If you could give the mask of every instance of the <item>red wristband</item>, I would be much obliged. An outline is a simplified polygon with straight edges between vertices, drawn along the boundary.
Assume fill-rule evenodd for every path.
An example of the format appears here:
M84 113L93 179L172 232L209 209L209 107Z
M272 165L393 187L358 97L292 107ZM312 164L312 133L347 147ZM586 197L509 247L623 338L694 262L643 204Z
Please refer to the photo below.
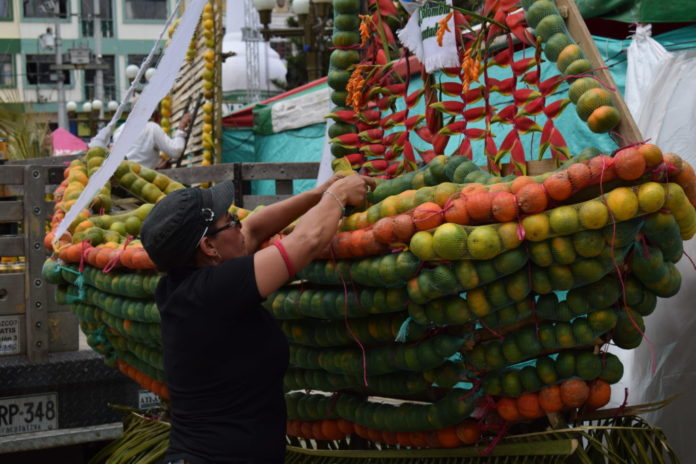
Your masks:
M280 241L277 241L272 243L279 251L284 261L289 274L290 278L294 277L295 273L295 269L289 256L283 245Z

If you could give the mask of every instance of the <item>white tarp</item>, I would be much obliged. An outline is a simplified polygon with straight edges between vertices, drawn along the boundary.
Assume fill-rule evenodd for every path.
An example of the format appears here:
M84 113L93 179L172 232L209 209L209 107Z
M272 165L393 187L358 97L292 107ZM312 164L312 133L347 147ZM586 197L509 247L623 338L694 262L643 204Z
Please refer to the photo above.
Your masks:
M696 449L693 444L696 427L696 316L696 269L685 255L677 265L682 276L682 285L678 295L668 299L659 299L654 313L646 318L646 334L649 341L644 341L637 350L623 351L613 347L611 351L620 355L626 370L621 384L629 389L628 404L640 404L662 400L679 393L683 394L666 408L642 416L649 422L662 428L681 460L686 463L696 462ZM628 51L628 68L626 82L626 101L634 116L645 139L649 138L665 152L675 152L691 164L696 166L696 50L669 53L650 36L649 30L639 27ZM696 239L684 243L685 253L696 258ZM612 404L617 405L623 401L623 387L613 390ZM653 357L655 362L653 375Z

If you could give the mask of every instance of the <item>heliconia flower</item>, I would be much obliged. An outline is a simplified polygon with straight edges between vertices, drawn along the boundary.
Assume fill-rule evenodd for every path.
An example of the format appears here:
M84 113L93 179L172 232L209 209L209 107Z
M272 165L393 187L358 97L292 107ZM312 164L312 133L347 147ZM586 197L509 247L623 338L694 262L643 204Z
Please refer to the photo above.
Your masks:
M381 117L381 112L377 110L365 110L358 113L358 119L364 122L369 123L377 123Z
M383 16L398 15L398 10L392 1L393 0L378 0L378 5L379 13Z
M407 85L404 83L397 83L399 84L395 84L387 85L385 89L388 92L394 95L398 95L401 96L405 95L407 89Z
M528 58L526 58L512 62L511 66L512 70L515 75L520 75L524 73L532 67L536 65L536 61L533 56Z
M516 84L516 79L513 77L502 80L498 80L493 78L488 78L486 83L488 87L491 92L497 92L504 95L508 95L514 92Z
M484 153L487 158L488 159L494 162L494 160L496 157L498 150L492 135L487 133L484 138L485 138L484 149Z
M421 88L417 90L406 96L405 101L407 108L411 108L417 104L420 100L423 94L424 94L424 90L425 89Z
M472 147L471 142L468 138L464 138L457 151L457 154L459 155L466 156L469 160L473 159L473 151Z
M344 156L345 160L346 159L352 164L350 165L362 164L365 160L363 154L359 153L354 153Z
M560 85L563 81L563 77L559 75L552 77L540 82L538 86L541 93L545 96L550 94L556 91L556 90Z
M525 74L521 78L523 82L527 83L529 85L535 85L538 83L539 79L539 71L535 69L535 70L530 71Z
M419 150L419 155L423 162L427 164L428 163L437 155L434 150L430 150L422 151Z
M333 120L338 122L342 122L350 124L354 124L357 120L357 113L352 110L342 110L336 111L328 114L324 118L329 118Z
M419 115L412 116L404 120L404 126L405 126L407 130L411 130L424 119L425 119L425 115L417 114Z
M384 134L384 129L374 128L370 129L361 132L357 135L359 135L361 140L364 141L373 143L379 141L383 138Z
M431 133L437 133L442 127L442 113L434 108L426 106L425 110L426 124Z
M539 92L532 89L526 88L521 89L513 91L513 96L515 104L519 107L528 102L543 95Z
M451 115L460 115L465 107L465 103L458 101L439 101L441 102L436 102L429 105L430 107L435 109L443 113Z
M473 128L469 129L466 129L463 134L473 140L482 140L488 133L488 131L484 129Z
M416 129L416 133L421 139L427 143L431 143L433 135L427 126L422 126Z
M395 125L403 122L407 116L408 110L403 110L398 112L391 114L385 117L380 120L380 126L384 128L389 128Z
M475 121L482 119L486 115L487 109L484 105L466 110L462 113L465 120L470 122Z
M519 39L523 44L532 45L535 43L535 37L526 29L525 15L524 11L521 10L517 12L509 15L505 19L505 23L509 28L513 35Z
M363 163L363 167L370 172L381 172L385 170L388 166L388 162L385 160L374 160Z
M514 117L517 111L517 107L513 104L509 105L499 112L493 117L491 122L498 123L510 123L514 122Z
M404 145L403 151L404 159L411 162L415 162L415 156L413 148L411 143L407 141Z
M445 149L449 141L449 135L441 133L434 136L432 145L435 153L440 154L444 154Z
M547 118L552 119L556 118L565 108L571 101L567 98L558 100L550 104L543 109L543 111Z
M462 92L462 84L458 82L441 82L433 86L446 95L451 96L459 96Z
M536 115L541 113L544 107L545 103L545 97L538 97L525 104L521 109L519 113L521 115Z
M359 148L360 151L367 156L382 156L386 150L385 146L381 144L370 144L368 145L364 145Z
M438 21L438 28L436 33L436 37L438 46L442 47L443 43L444 34L451 31L448 25L449 20L454 16L451 10L447 15Z
M463 101L467 104L475 103L476 102L483 98L483 87L479 87L462 92L463 97Z
M382 110L389 108L398 97L399 96L393 95L388 95L379 99L374 102L376 107L380 108Z
M467 121L463 120L459 120L461 121L456 121L448 124L443 127L432 139L432 143L435 144L435 140L438 135L445 135L450 136L464 133L467 126Z
M490 61L489 66L497 65L503 67L509 66L512 61L513 53L514 50L508 47L494 55Z
M339 136L335 137L328 142L333 143L337 143L345 147L357 147L361 145L361 140L359 135L355 133L346 133L348 134L343 134Z
M533 120L527 117L516 117L514 120L514 124L517 131L521 133L536 132L541 132L542 128Z

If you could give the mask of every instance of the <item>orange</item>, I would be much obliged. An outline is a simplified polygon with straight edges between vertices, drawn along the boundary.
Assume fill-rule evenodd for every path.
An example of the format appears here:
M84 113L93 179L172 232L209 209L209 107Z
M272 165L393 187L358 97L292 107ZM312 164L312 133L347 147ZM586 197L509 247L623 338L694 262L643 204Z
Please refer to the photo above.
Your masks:
M529 183L520 189L517 193L517 198L518 204L523 213L530 214L540 213L546 209L548 205L548 199L544 188L541 184L533 183Z
M644 144L637 148L639 152L644 158L646 163L646 167L651 168L657 166L663 162L663 157L662 152L659 147L653 144Z
M581 190L585 188L589 184L590 180L590 170L586 164L582 163L574 163L566 169L566 172L573 188L573 191L576 192Z
M682 166L682 170L674 179L670 178L670 181L674 181L684 188L692 183L696 178L696 174L693 167L687 162L683 160Z
M452 426L452 427L443 428L436 431L437 440L440 446L446 448L454 448L459 446L463 443L458 436L456 427Z
M486 192L486 187L479 183L471 183L466 185L462 188L461 192L461 196L470 195L475 193Z
M493 195L491 207L492 214L496 221L501 222L506 222L511 221L517 217L518 213L517 201L516 196L509 192L505 191L499 191Z
M418 230L426 230L434 228L441 224L443 220L442 218L441 209L439 205L433 202L425 202L414 209L413 216L413 222Z
M612 180L616 178L616 173L613 166L613 159L605 155L598 155L590 160L588 164L590 171L590 179L592 184L596 184L600 182L604 183Z
M537 183L532 177L528 176L519 176L512 181L510 188L511 193L516 194L520 191L522 187L526 186L528 184Z
M368 439L373 442L378 443L382 443L383 439L381 431L372 428L368 428L367 431Z
M411 441L410 433L408 432L397 432L397 440L398 444L405 447L408 446L414 446Z
M500 182L502 183L498 183L490 185L488 190L490 193L505 192L511 192L511 185L512 184Z
M388 244L394 241L395 237L394 232L394 219L391 217L384 217L375 223L372 229L374 236L375 240L379 242L384 244Z
M405 242L410 239L415 232L415 227L413 219L410 215L406 214L402 214L397 216L393 220L393 233L397 241Z
M560 386L561 399L564 405L573 408L581 407L587 400L590 394L590 389L585 381L577 378L572 378L564 381Z
M342 439L345 435L340 430L337 425L337 421L328 419L326 420L320 421L321 432L326 439L331 440L337 440Z
M337 422L337 427L341 432L344 435L349 435L353 433L354 433L353 423L344 419L338 419Z
M497 411L501 418L509 422L514 422L520 420L521 416L516 403L515 399L511 398L503 397L498 400L497 405Z
M542 409L547 412L556 412L560 411L563 407L563 403L561 400L560 386L556 385L551 385L544 388L539 391L539 404Z
M469 217L466 204L466 200L463 198L457 198L450 203L445 209L445 221L447 222L465 225L469 223Z
M413 446L416 447L421 447L419 448L427 447L428 443L427 444L426 436L424 432L414 431L416 432L410 432L409 437Z
M527 392L520 395L517 399L517 407L520 414L522 416L529 419L533 419L541 417L545 414L540 405L537 393Z
M469 216L473 221L482 222L488 222L491 217L491 210L492 200L491 195L487 192L480 192L469 194L464 197L466 201L466 206Z
M456 426L456 433L459 439L463 444L468 445L472 445L476 444L479 440L481 435L481 429L479 425L476 421L470 420L466 420Z
M670 179L676 177L680 174L683 167L683 160L676 154L672 152L663 154L663 161L666 165L670 167L667 175Z
M589 382L589 396L586 403L590 409L598 409L608 404L611 396L611 388L608 382L601 379L597 379Z
M562 201L567 199L572 193L573 187L566 171L561 171L552 174L544 180L543 184L547 194L551 198L557 201Z
M614 157L614 167L618 177L623 180L635 180L642 176L645 171L646 167L645 159L636 147L630 147L632 148L621 149Z
M617 126L620 122L621 116L617 109L613 106L603 105L594 110L588 118L587 121L588 126L594 133L605 133Z
M350 232L349 231L350 237L348 249L350 256L360 256L362 253L362 238L366 231L364 229L361 229Z

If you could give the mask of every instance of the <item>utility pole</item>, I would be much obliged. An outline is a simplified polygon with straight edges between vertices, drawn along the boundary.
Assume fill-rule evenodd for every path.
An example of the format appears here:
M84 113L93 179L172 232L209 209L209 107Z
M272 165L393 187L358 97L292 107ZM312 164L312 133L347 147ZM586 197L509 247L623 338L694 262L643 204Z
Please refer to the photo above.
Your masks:
M64 71L60 67L63 63L60 30L60 3L56 1L53 6L56 20L55 25L55 60L58 67L57 72L57 94L58 116L58 126L63 129L68 129L66 106L65 90L63 85Z
M95 56L95 61L97 65L102 64L102 59L101 40L102 36L101 25L100 0L93 0L93 16L94 34ZM98 68L95 70L94 87L95 87L94 92L95 99L102 101L102 106L99 110L99 121L103 119L105 101L104 100L104 88L103 73L102 69ZM101 122L97 125L102 126Z

